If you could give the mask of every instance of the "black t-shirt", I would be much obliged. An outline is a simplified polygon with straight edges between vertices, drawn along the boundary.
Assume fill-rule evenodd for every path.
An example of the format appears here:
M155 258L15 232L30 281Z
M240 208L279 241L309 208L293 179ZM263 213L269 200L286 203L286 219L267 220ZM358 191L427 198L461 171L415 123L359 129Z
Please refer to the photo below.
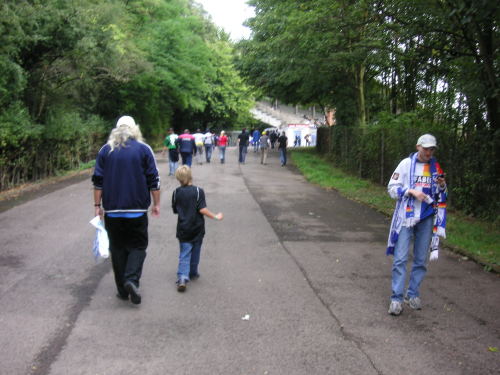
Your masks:
M238 139L240 140L240 146L248 146L249 140L249 134L245 132L238 135Z
M283 135L278 138L279 147L277 148L286 148L287 144L287 137Z
M174 213L178 214L177 230L176 237L182 242L195 242L204 238L205 231L205 224L203 215L198 211L201 209L206 207L205 194L202 188L191 185L186 186L180 186L173 192L172 199L172 208Z

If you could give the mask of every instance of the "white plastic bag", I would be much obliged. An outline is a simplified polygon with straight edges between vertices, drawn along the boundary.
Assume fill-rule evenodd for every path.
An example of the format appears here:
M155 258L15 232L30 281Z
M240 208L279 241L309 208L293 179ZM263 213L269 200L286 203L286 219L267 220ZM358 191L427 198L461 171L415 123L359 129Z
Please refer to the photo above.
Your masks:
M96 228L96 233L93 245L93 249L92 249L94 256L96 262L99 262L109 258L109 241L108 237L107 232L104 227L103 223L99 216L95 216L89 223Z

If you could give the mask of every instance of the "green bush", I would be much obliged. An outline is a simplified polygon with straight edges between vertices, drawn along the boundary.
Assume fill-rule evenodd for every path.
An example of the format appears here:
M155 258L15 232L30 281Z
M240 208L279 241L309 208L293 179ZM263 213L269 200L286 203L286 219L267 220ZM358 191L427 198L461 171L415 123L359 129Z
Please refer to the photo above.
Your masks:
M41 148L41 141L42 127L31 122L29 115L23 105L19 103L15 103L3 111L0 115L0 188L3 189L24 182L26 177L32 173L32 166L36 158L36 150Z
M82 118L78 113L69 111L50 114L46 125L34 124L22 104L15 104L0 114L0 171L1 175L0 184L0 190L11 188L22 183L30 182L54 175L61 171L77 168L82 164L94 159L97 152L104 141L107 133L103 121L97 116Z

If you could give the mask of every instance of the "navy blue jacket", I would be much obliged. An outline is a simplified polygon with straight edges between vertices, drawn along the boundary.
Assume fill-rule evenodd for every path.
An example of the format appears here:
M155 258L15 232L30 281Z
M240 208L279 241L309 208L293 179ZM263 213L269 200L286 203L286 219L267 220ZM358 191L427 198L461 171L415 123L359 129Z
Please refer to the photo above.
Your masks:
M119 212L146 212L151 203L150 190L160 190L160 178L153 152L149 145L130 138L126 143L125 147L115 148L111 153L109 144L104 145L97 155L95 169L92 178L94 189L102 189L102 201L104 210L108 213Z
M180 136L176 139L176 143L180 151L178 152L191 154L196 153L196 146L193 135L184 133L185 134L178 135Z

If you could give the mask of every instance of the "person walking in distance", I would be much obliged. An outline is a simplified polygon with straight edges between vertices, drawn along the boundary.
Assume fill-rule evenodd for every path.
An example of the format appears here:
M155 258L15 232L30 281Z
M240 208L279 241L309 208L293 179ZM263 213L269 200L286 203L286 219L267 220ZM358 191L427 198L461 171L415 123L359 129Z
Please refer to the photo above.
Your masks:
M204 135L200 129L197 129L196 133L193 134L196 147L196 159L198 164L201 165L203 164L203 155Z
M178 149L181 156L183 165L191 166L193 154L196 153L196 149L194 137L190 134L190 130L186 129L183 134L180 135L176 140L176 144Z
M131 116L123 116L118 121L115 128L111 131L108 141L98 153L92 179L94 187L94 200L95 214L104 217L105 225L109 238L110 250L114 276L119 298L125 300L130 299L133 304L141 304L141 297L139 290L139 286L148 243L148 219L147 212L153 198L152 216L160 216L160 179L153 151L150 146L143 142L141 131Z
M259 130L257 129L255 129L252 134L252 141L254 148L254 152L257 152L259 148L260 142L260 137L261 135Z
M288 139L285 134L284 130L281 135L278 139L278 149L280 153L280 158L281 166L285 166L287 162L287 157L286 153L287 145L287 141Z
M225 163L225 154L226 148L228 144L228 138L225 133L225 131L221 131L218 141L219 153L221 165Z
M427 259L434 260L438 258L439 237L445 237L447 187L444 174L439 164L433 156L437 146L436 138L429 134L424 134L418 139L416 147L417 151L401 161L394 172L388 184L388 194L397 201L391 224L386 254L394 256L392 270L392 293L388 314L398 316L403 310L403 302L407 303L411 309L421 310L420 287L427 270ZM413 240L413 261L407 289L405 293L407 267L410 245Z
M210 163L213 149L214 145L214 134L211 133L209 129L208 128L206 132L204 135L203 142L204 142L206 161L208 163Z
M173 176L178 166L179 154L176 141L178 137L178 135L174 133L174 129L170 128L166 137L164 141L164 146L162 154L165 154L165 151L168 151L169 167L169 176Z
M264 131L261 136L259 142L260 142L261 158L261 164L266 165L266 161L269 148L269 138L266 132Z
M249 142L249 135L246 130L246 128L243 128L242 132L238 135L239 155L239 163L244 164L247 152L247 150Z
M198 265L199 265L202 242L205 234L205 229L204 216L217 220L223 220L223 213L213 214L207 207L205 199L205 194L203 189L192 184L192 173L190 168L186 166L181 166L176 172L176 177L181 185L172 193L172 207L174 214L178 215L176 235L179 241L180 249L177 277L177 290L184 293L188 282L199 278Z
M271 148L274 149L275 145L276 142L278 138L278 134L273 130L270 135Z

